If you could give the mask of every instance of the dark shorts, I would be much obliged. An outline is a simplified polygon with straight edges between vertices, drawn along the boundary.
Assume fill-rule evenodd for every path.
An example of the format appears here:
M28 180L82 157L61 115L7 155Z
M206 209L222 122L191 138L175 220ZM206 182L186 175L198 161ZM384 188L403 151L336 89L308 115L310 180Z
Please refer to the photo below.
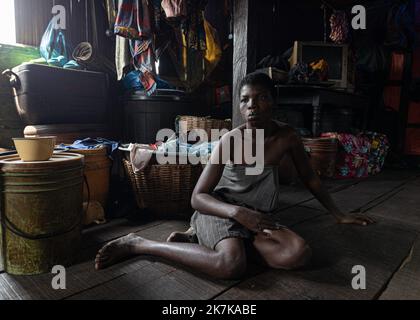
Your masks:
M246 240L253 241L255 233L249 230L234 220L220 218L215 216L205 215L196 211L191 220L191 226L194 230L199 244L211 249L215 250L217 244L226 239L233 238L237 238ZM273 220L277 222L278 226L282 228L288 228L280 224L281 217L278 212L269 214Z

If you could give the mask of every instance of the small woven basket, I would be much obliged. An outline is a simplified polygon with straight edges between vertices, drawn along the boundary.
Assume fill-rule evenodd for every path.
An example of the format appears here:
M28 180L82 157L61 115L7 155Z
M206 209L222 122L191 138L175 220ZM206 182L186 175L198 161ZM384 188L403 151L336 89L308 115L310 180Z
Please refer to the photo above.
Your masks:
M336 165L336 161L338 149L338 143L337 139L325 138L318 138L314 139L303 139L304 144L309 153L310 159L312 165L314 170L318 173L320 177L327 178L333 178L335 175Z
M146 209L155 215L160 218L182 219L185 220L190 219L194 211L191 206L191 199L194 189L203 170L202 165L193 165L189 164L183 165L174 165L170 164L166 165L150 165L144 170L138 173L134 173L131 163L123 158L124 168L130 180L132 188L136 198L137 203L140 209Z
M195 129L200 129L205 130L209 138L213 140L212 138L211 131L213 129L221 130L225 129L231 132L232 128L232 121L229 119L225 120L213 119L209 117L180 116L177 119L177 131L180 133L186 133ZM216 140L220 139L218 136Z

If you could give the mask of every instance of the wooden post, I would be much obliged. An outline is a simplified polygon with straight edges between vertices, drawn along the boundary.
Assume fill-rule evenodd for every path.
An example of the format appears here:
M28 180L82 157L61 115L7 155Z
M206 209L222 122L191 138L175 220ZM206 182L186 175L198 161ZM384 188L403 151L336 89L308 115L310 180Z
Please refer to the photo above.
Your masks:
M233 21L234 19L234 42L233 65L233 125L236 127L242 124L243 120L239 110L240 100L239 93L241 80L249 73L255 71L256 67L256 61L257 57L256 53L257 23L257 19L256 0L234 0Z

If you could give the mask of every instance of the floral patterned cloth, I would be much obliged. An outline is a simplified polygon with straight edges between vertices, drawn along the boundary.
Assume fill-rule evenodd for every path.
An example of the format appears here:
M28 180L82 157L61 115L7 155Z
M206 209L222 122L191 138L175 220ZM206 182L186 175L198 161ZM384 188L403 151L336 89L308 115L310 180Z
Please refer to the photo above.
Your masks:
M366 132L356 136L351 134L325 133L321 135L324 137L336 138L339 142L339 150L337 155L336 170L336 178L364 178L381 172L389 149L389 143L387 137L382 134L371 132Z
M373 175L377 174L381 172L383 167L390 148L390 144L388 139L386 135L378 133L372 132L367 132L360 135L369 141L370 145L369 155L369 159L368 171L369 175Z

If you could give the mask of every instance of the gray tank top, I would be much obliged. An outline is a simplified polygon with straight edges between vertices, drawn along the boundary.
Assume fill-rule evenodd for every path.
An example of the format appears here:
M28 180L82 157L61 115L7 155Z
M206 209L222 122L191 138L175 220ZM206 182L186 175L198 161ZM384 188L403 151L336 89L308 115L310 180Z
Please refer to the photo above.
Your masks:
M246 207L264 213L271 213L279 207L279 183L278 166L266 166L260 175L246 175L246 166L242 165L232 165L230 164L225 166L224 172L220 181L214 191L214 195L224 201L229 203Z

